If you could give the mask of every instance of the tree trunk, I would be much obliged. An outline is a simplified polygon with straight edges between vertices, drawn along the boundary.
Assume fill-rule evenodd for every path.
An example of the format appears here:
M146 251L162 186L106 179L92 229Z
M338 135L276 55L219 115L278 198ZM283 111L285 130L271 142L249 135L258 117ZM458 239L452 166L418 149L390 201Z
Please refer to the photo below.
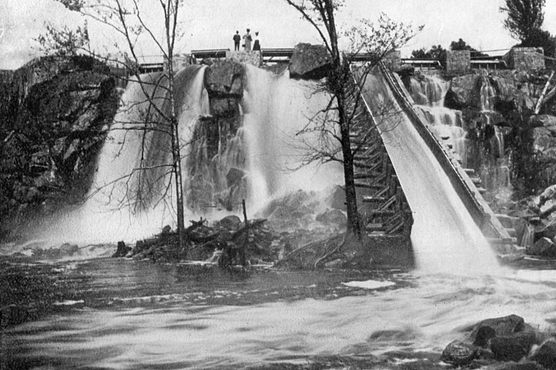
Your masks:
M353 154L351 149L350 126L345 117L345 111L346 101L344 96L338 96L337 97L340 129L341 133L341 142L343 158L343 165L345 185L346 206L347 210L348 228L352 230L355 236L360 240L361 234L361 230L360 217L358 211L354 175L354 163Z

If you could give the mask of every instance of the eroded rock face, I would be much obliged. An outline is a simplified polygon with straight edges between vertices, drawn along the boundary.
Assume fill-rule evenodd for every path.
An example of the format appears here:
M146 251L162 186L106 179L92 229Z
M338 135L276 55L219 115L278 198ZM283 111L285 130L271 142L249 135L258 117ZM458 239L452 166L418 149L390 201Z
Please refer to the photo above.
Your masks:
M310 79L320 79L326 76L326 74L330 66L331 59L325 46L321 45L312 45L304 43L299 43L294 49L294 51L290 61L289 69L291 78Z
M479 75L473 74L467 74L465 75L456 77L451 80L451 86L446 96L446 106L453 109L461 109L470 107L476 104L477 96L475 93L475 87L477 86Z
M94 169L95 159L118 107L119 97L114 78L109 74L108 67L92 58L78 57L63 59L49 57L36 60L16 71L10 82L1 89L8 92L0 102L0 159L0 214L9 216L1 220L0 237L11 227L6 221L16 218L21 222L31 213L46 214L65 204L77 201L87 191Z
M205 72L204 79L205 88L207 89L209 96L228 96L226 97L234 96L240 98L243 94L243 79L245 72L245 66L237 62L230 60L216 60L209 66Z

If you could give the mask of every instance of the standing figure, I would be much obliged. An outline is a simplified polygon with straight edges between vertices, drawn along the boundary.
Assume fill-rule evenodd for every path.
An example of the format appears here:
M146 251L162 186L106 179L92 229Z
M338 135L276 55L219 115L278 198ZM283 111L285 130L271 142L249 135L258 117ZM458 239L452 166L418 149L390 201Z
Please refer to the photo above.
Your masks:
M257 50L261 51L260 42L259 32L255 32L255 37L254 41L253 50Z
M239 35L239 31L236 31L236 33L233 37L234 45L234 49L235 51L239 51L240 46L241 36Z
M251 45L252 37L250 33L250 29L246 29L247 33L243 36L243 38L245 41L244 43L245 47L245 51L250 51L251 49Z

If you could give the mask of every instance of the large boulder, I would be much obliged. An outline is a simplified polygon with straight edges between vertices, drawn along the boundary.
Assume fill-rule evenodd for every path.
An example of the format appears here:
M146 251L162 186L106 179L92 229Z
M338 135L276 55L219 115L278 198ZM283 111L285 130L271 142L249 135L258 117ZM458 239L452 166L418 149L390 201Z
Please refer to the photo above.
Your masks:
M495 336L508 336L513 334L519 332L523 331L526 327L526 325L523 318L519 316L515 315L509 315L509 316L487 319L482 321L475 325L471 334L470 339L474 343L478 335L482 329L480 328L488 327L494 331Z
M465 366L470 364L473 360L477 358L477 349L475 346L457 340L448 344L442 353L441 360L447 363L452 364L456 366Z
M530 359L540 364L546 368L552 370L556 370L556 342L553 340L548 340L539 347L533 354Z
M467 74L465 75L456 77L452 79L450 88L447 93L445 99L445 105L450 108L455 109L469 108L475 105L480 99L476 88L480 76L476 74Z
M204 85L208 92L209 96L220 96L224 97L229 96L240 98L243 94L243 79L245 72L245 67L243 64L230 60L215 60L206 70L204 76Z
M531 331L525 331L509 336L503 336L491 338L489 342L490 348L493 353L496 360L503 361L513 361L517 362L526 357L533 346L537 341L535 333Z
M526 249L526 253L530 255L534 255L546 257L556 257L556 247L552 240L548 238L544 237L535 242L534 244Z
M304 79L320 79L325 77L331 65L331 58L325 46L321 45L314 45L303 43L301 43L295 46L293 54L291 58L289 67L290 77Z

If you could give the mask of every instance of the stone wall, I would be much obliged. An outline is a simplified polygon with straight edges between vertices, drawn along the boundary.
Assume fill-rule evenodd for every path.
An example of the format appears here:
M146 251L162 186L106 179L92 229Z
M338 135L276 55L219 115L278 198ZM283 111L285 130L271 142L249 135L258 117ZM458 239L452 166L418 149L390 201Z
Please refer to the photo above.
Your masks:
M262 57L260 51L226 51L226 59L241 63L248 64L258 67L262 64Z
M539 70L545 68L544 52L543 52L542 48L524 47L513 47L510 51L505 57L507 63L509 68L519 70Z
M447 72L452 74L456 74L465 73L469 71L471 66L470 61L471 61L470 54L470 50L459 50L455 51L449 50L451 51L447 51L446 68Z

